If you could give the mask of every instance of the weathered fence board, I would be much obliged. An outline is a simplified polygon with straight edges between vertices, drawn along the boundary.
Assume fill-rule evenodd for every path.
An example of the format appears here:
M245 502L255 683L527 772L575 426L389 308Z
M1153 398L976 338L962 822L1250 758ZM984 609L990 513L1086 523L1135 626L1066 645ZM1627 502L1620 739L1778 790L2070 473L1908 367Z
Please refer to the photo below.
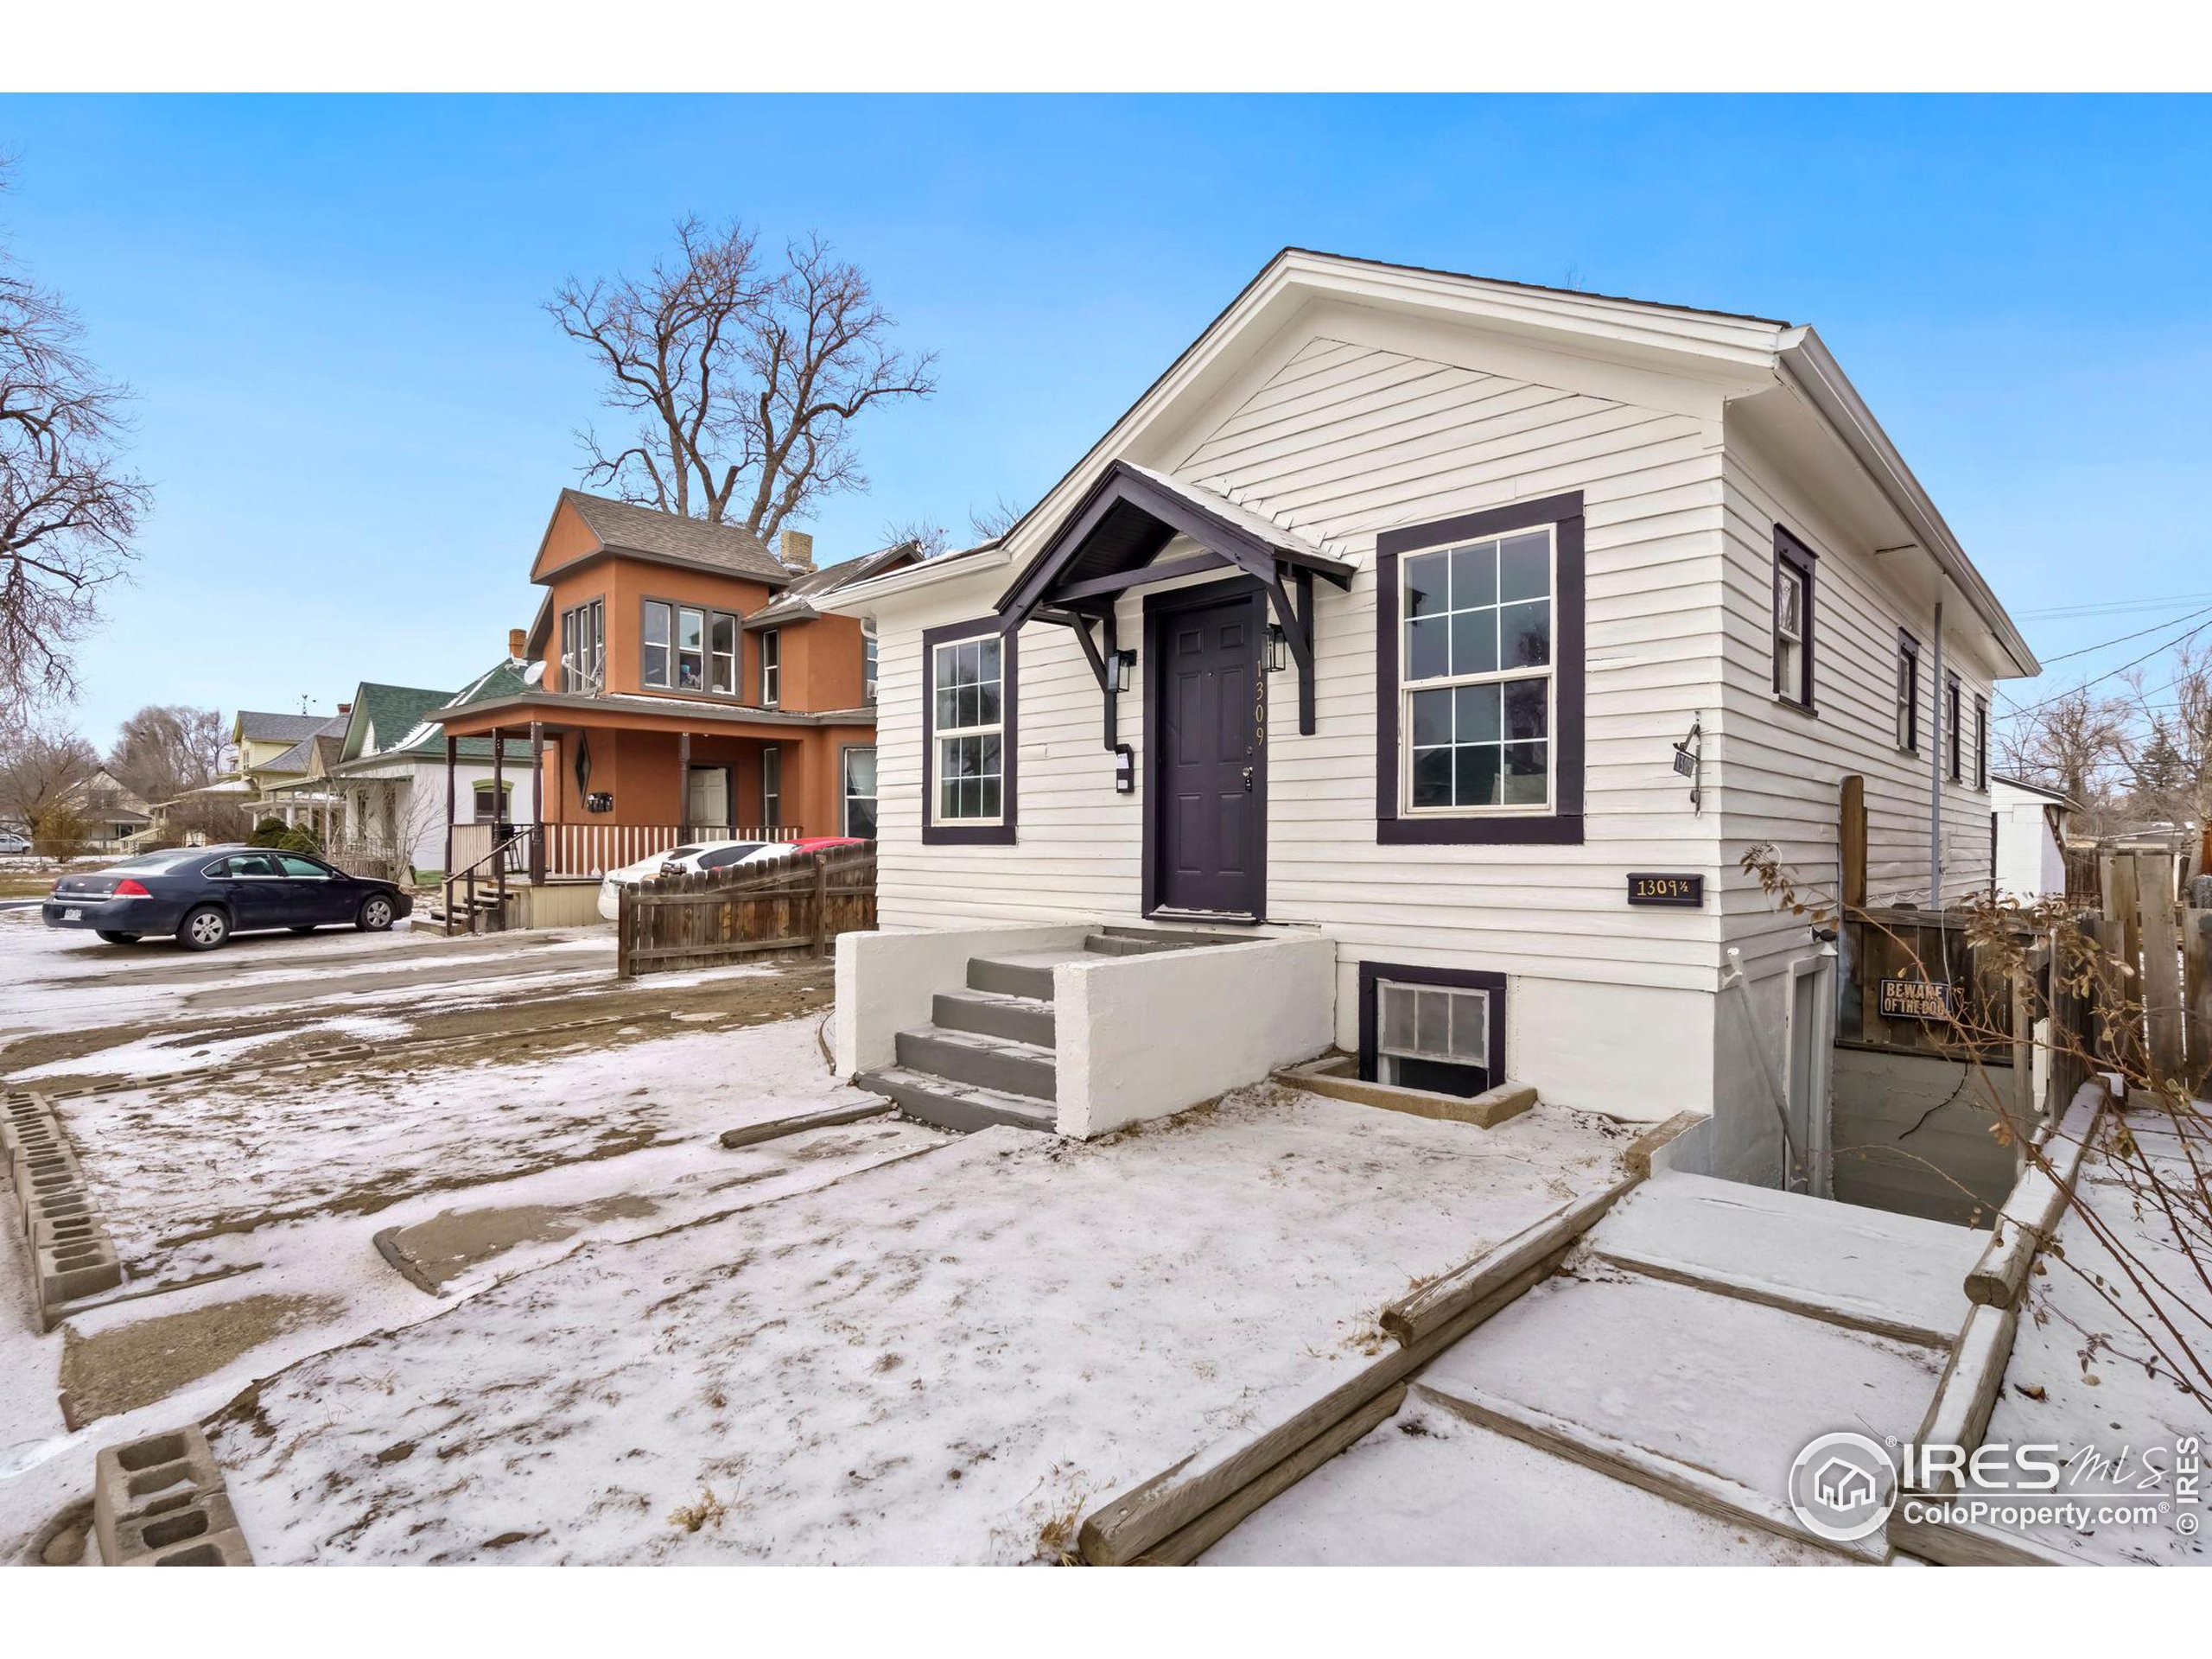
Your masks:
M837 934L875 927L875 848L872 842L861 847L833 849L754 866L665 878L622 890L617 918L618 975L622 977L721 963L785 952L824 953Z

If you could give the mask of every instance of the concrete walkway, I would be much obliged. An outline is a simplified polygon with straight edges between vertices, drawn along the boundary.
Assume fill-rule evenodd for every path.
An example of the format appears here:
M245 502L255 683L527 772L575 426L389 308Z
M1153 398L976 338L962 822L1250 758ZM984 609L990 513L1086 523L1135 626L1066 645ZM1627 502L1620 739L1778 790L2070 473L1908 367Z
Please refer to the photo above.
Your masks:
M1886 1541L1827 1545L1802 1527L1789 1503L1787 1482L1798 1450L1819 1435L1841 1428L1903 1441L1919 1426L1968 1306L1961 1287L1986 1234L1671 1172L1654 1177L1599 1225L1567 1266L1446 1351L1417 1378L1397 1416L1255 1516L1205 1558L1207 1564L1319 1564L1418 1560L1467 1564L1884 1561Z

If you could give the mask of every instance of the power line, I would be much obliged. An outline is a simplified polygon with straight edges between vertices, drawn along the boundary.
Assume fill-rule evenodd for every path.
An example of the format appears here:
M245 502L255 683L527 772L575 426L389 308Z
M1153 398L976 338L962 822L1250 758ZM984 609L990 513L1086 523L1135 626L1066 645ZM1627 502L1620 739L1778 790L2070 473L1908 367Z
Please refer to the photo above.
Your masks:
M2148 661L2193 638L2212 626L2212 622L2199 622L2136 658L2078 683L2033 704L2014 707L2010 712L2016 716L2031 714ZM2106 648L2102 645L2085 648L2090 652ZM1997 693L2000 699L2010 702L2001 690ZM2105 641L2107 646L2123 641ZM2206 613L2193 613L2191 618ZM2133 634L2123 639L2139 637Z
M2158 623L2128 634L2044 659L2045 665L2091 653L2155 632L2177 620L2191 620L2198 617L2212 615L2212 605L2184 614L2179 617L2168 617Z
M2212 593L2173 594L2124 601L2099 601L2087 604L2041 608L2014 613L2017 620L2066 619L2120 614L2171 605L2185 606L2212 600Z

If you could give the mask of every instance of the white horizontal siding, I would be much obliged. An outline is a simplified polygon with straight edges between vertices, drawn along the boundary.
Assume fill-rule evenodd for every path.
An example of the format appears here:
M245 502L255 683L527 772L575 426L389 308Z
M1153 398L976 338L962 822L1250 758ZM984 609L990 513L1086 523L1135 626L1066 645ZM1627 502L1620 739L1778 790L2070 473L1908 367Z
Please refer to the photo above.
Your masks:
M1714 822L1692 816L1669 747L1714 696L1713 654L1725 596L1719 535L1724 499L1719 424L1395 353L1316 339L1210 424L1172 470L1295 528L1361 566L1349 594L1317 583L1317 731L1298 733L1296 674L1276 675L1270 684L1268 916L1274 923L1320 925L1356 955L1471 966L1563 979L1709 989L1716 956L1716 913L1627 908L1624 874L1644 867L1719 875ZM1586 845L1558 848L1377 846L1375 831L1374 543L1377 531L1574 488L1586 495ZM1019 844L1009 848L920 846L920 630L985 611L999 586L978 580L882 616L880 728L883 916L893 925L1135 913L1140 905L1142 792L1116 797L1100 732L1101 694L1065 630L1033 624L1020 639ZM1142 753L1145 712L1141 687L1122 698L1121 737ZM1141 643L1141 598L1132 594L1120 611L1123 643Z
M1802 882L1831 900L1837 891L1840 780L1852 772L1864 777L1869 828L1868 871L1870 902L1927 902L1929 749L1941 681L1935 677L1933 620L1881 566L1881 560L1916 558L1913 553L1878 556L1827 529L1808 499L1732 432L1726 470L1726 594L1720 714L1707 755L1731 863L1749 846L1770 842ZM1967 609L1956 600L1948 609L1944 668L1961 678L1962 781L1944 784L1944 898L1952 902L1987 884L1990 874L1990 797L1972 788L1974 697L1991 697L1990 670L1961 645ZM1815 715L1777 701L1772 690L1772 531L1778 522L1817 554L1815 588ZM1778 916L1755 883L1736 877L1725 902L1728 937L1751 961L1802 953L1808 942L1803 919ZM1920 749L1908 753L1895 746L1894 660L1900 626L1921 641Z

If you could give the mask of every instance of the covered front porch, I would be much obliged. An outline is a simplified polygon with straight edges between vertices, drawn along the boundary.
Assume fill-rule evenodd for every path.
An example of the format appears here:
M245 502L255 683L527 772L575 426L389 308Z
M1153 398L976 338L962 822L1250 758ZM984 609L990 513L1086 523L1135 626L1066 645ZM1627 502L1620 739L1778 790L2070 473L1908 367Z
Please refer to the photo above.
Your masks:
M789 840L807 833L833 833L838 822L837 734L812 717L669 699L546 696L453 709L442 716L447 735L448 870L457 878L474 869L489 880L595 883L613 871L697 838ZM461 738L499 737L492 773L465 799L454 767ZM526 747L533 816L518 822L505 810L512 797L508 744ZM843 734L847 742L872 742L872 731L858 727Z

